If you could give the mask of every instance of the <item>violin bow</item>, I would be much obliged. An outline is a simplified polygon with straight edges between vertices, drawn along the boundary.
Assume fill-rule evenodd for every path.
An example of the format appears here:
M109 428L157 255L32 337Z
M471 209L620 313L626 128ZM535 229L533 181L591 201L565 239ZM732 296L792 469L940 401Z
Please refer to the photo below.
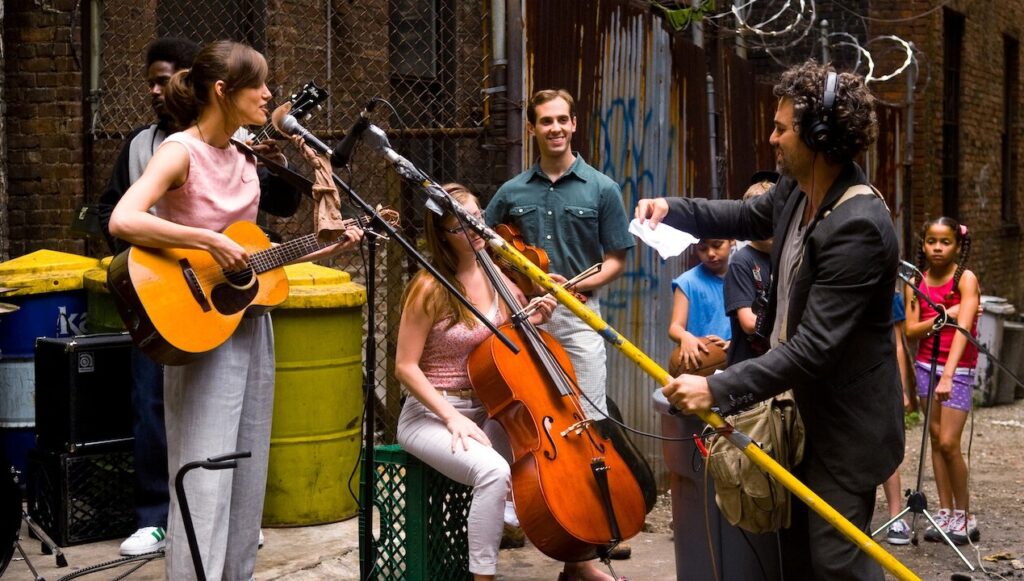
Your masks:
M561 286L567 290L571 289L580 282L601 271L603 263L596 263L574 277L561 284ZM529 317L539 307L538 303L534 301L529 304L521 310L523 316Z

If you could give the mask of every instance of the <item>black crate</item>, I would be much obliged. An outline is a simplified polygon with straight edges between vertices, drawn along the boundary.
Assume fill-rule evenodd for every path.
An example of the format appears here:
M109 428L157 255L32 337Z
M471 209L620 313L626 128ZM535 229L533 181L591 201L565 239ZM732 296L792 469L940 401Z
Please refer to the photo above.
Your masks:
M35 349L36 429L38 447L53 452L72 452L84 444L131 438L133 413L131 402L131 339L127 333L77 336L69 338L38 338Z
M134 473L133 458L130 441L107 450L94 453L71 453L31 450L28 459L27 489L29 513L58 545L65 546L126 536L135 531L134 498Z

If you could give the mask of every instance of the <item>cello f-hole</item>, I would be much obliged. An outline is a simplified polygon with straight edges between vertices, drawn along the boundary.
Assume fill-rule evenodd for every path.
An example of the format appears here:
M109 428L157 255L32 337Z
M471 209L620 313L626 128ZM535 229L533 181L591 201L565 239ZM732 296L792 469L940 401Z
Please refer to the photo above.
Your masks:
M554 419L550 416L545 416L542 421L542 423L544 434L550 444L551 450L545 450L543 453L545 458L549 460L555 460L558 454L557 447L554 440L551 435L551 429Z

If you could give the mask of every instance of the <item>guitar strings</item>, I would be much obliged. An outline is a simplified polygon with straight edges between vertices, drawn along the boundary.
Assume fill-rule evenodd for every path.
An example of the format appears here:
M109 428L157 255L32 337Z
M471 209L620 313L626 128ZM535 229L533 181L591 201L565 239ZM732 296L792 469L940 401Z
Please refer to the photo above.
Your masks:
M253 275L262 273L339 242L337 240L322 244L316 237L315 232L274 246L251 253L247 268L235 271L228 271L216 264L193 269L194 274L202 287L210 287L225 281L235 284L247 282ZM343 220L342 225L346 228L355 225L366 227L372 218L367 215ZM385 209L381 211L385 216L384 221L397 222L397 212ZM245 275L245 280L238 281L239 275Z

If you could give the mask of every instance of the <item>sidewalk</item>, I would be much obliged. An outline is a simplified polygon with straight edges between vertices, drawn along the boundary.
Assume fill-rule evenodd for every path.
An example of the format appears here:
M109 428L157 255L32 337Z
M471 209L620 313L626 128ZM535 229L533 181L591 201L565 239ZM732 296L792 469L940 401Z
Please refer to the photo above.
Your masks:
M359 578L358 518L352 518L342 522L319 526L287 528L264 528L265 544L259 553L256 576L258 580L312 581L317 580L355 580ZM613 561L616 574L635 580L672 578L674 574L673 546L666 525L652 527L658 532L643 532L629 541L633 551L631 560ZM118 549L121 539L85 544L63 549L69 567L57 568L53 555L41 555L39 542L27 538L27 528L22 526L23 547L40 575L48 581L55 581L77 570L119 558ZM545 556L528 544L523 549L501 550L498 579L553 581L557 577L562 565ZM159 559L147 564L126 578L133 581L159 581L164 579L163 559ZM32 581L32 576L17 552L3 577L5 581ZM88 581L110 580L129 571L131 564L119 568L78 577ZM658 504L668 502L667 497L661 497Z

